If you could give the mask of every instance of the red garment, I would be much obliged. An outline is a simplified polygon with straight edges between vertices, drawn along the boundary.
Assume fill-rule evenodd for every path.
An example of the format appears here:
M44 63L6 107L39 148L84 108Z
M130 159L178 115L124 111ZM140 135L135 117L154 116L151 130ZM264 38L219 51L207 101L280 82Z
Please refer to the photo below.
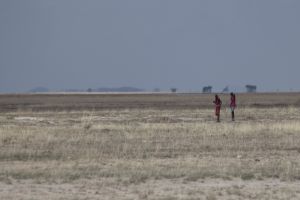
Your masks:
M233 96L231 96L231 101L230 106L231 108L235 108L236 106L236 100L235 95Z
M221 98L216 98L214 102L213 102L215 105L215 115L218 115L216 116L220 115L220 113L222 102L220 99Z

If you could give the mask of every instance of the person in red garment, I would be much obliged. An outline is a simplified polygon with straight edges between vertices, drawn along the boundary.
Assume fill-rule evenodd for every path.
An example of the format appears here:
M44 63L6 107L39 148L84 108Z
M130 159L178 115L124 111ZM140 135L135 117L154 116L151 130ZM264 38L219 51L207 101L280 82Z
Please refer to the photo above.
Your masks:
M235 94L231 92L230 95L230 105L231 111L232 121L235 121L235 115L234 111L236 107L236 99Z
M217 122L220 122L220 113L222 102L218 95L215 95L215 100L213 102L215 105L215 114L217 117Z

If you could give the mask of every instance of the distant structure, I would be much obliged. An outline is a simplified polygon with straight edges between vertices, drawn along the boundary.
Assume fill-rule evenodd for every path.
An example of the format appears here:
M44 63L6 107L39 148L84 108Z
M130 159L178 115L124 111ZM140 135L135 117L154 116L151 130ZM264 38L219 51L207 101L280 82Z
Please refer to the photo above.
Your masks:
M255 93L257 89L257 86L255 85L246 85L245 88L246 86L246 91L249 93Z
M204 88L203 86L202 92L205 93L211 93L212 91L212 86L205 86Z
M171 88L171 92L174 93L176 93L177 89L178 88Z
M87 92L92 92L92 90L93 89L89 88L88 87Z

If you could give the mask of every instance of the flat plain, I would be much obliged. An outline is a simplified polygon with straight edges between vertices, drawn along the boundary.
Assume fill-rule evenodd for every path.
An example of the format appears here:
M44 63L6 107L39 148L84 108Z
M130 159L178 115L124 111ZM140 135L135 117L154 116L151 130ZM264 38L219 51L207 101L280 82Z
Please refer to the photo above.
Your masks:
M213 94L194 94L22 94L0 95L0 199L145 199L195 199L300 199L300 93L273 93L237 94L236 121L231 122L229 106L229 94L221 94L223 105L221 112L221 123L215 123L213 104Z

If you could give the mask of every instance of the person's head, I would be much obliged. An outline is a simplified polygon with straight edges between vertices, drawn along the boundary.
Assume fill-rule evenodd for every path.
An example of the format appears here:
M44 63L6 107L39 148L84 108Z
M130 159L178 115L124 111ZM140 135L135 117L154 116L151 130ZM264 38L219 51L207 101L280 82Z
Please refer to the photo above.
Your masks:
M218 99L219 98L217 94L215 94L215 99Z
M235 96L235 95L232 91L230 94L231 96Z

